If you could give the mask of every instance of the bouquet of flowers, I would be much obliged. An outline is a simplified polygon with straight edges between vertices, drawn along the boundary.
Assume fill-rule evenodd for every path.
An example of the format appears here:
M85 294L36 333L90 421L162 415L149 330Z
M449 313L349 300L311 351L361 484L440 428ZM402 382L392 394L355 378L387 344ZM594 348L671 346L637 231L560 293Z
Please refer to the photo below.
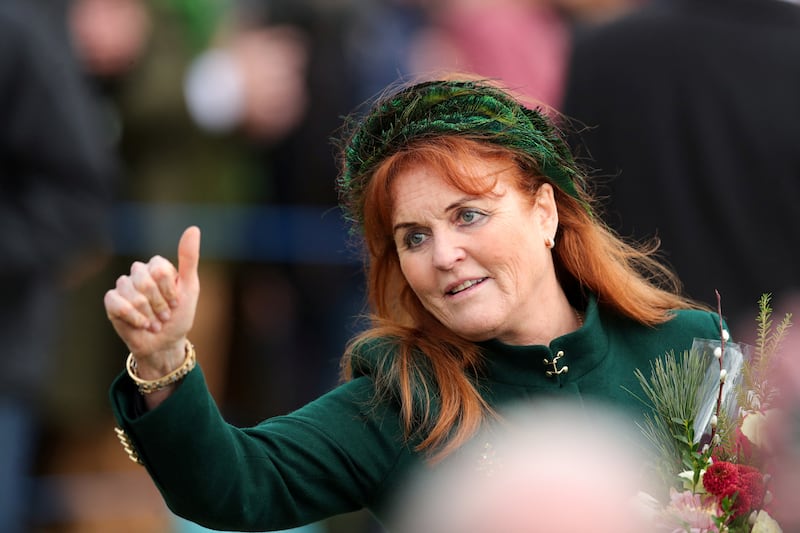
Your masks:
M641 427L647 440L655 447L654 467L665 487L660 499L650 495L643 495L648 501L659 531L699 533L770 533L783 531L769 513L775 499L770 490L770 477L774 467L766 425L777 411L778 390L773 381L780 345L791 325L791 314L787 314L779 323L773 325L769 294L764 294L759 302L757 341L754 347L732 343L721 320L719 340L695 340L692 349L677 357L673 352L652 364L649 379L639 370L637 376L652 411Z

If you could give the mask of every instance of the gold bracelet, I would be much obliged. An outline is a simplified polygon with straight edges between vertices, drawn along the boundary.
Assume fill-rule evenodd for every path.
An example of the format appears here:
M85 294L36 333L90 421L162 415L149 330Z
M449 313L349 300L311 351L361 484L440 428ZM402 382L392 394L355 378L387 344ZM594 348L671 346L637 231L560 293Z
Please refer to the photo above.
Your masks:
M126 363L127 372L129 376L136 384L138 389L141 394L149 394L167 387L184 378L196 365L196 355L194 347L192 343L187 340L185 348L186 355L184 361L179 367L168 374L156 380L144 380L137 376L136 371L136 361L132 353L129 354Z

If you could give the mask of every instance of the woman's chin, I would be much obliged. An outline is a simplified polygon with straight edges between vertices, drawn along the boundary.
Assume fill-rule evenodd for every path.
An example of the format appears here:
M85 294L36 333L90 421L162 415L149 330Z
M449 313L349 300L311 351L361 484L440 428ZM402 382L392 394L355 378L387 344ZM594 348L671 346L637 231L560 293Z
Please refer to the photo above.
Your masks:
M470 324L448 325L446 326L459 336L471 342L480 342L489 340L496 337L496 329L494 328L488 327L487 323L484 322L479 324Z

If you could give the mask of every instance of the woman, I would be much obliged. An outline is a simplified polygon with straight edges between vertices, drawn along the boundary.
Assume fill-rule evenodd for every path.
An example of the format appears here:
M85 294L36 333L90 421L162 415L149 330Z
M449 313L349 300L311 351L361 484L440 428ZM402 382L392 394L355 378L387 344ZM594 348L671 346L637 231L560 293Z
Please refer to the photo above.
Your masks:
M104 301L114 327L131 350L127 371L112 384L111 397L123 440L134 457L146 466L173 511L205 526L228 529L281 529L366 507L383 520L410 473L423 464L431 468L465 444L507 404L532 397L575 398L641 414L641 404L628 392L641 390L633 373L668 351L688 350L694 337L717 338L719 318L677 294L675 277L651 257L652 250L638 250L619 241L596 215L581 174L556 130L539 111L528 109L492 84L475 81L433 81L410 86L380 100L353 129L343 148L343 171L337 183L346 213L362 233L368 253L368 292L373 318L372 327L352 341L343 358L344 384L297 411L242 430L228 425L221 418L194 363L194 349L187 339L198 298L199 229L190 227L180 240L178 270L161 257L133 264L130 275L121 277Z

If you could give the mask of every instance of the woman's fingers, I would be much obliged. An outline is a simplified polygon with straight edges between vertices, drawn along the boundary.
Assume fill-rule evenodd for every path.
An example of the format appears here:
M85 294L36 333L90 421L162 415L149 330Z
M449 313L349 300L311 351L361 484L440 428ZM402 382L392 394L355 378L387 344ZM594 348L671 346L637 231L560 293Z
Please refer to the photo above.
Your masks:
M117 323L121 322L132 328L139 329L145 329L151 327L151 321L149 317L138 308L134 304L129 296L123 296L123 292L129 292L121 289L128 285L132 285L128 276L121 276L117 281L116 288L108 291L105 295L104 300L107 315L112 322Z
M160 256L154 256L148 264L147 278L152 281L154 294L151 300L154 311L161 321L169 320L171 314L171 310L177 306L178 294L177 280L178 281L177 271L172 263Z
M170 294L174 293L174 274L170 277L170 271L174 272L174 268L165 260L159 257L154 257L147 265L137 261L132 265L130 278L132 287L137 294L130 295L133 304L141 311L155 322L168 320L170 315L169 306L167 302ZM140 295L145 298L142 303ZM155 327L159 325L154 322Z
M177 301L177 272L170 262L159 256L155 256L146 264L139 262L133 262L130 275L118 278L115 289L109 293L110 299L107 299L107 309L109 304L113 307L107 310L110 317L121 319L133 327L149 329L154 332L159 332L162 324L171 318L171 309Z

